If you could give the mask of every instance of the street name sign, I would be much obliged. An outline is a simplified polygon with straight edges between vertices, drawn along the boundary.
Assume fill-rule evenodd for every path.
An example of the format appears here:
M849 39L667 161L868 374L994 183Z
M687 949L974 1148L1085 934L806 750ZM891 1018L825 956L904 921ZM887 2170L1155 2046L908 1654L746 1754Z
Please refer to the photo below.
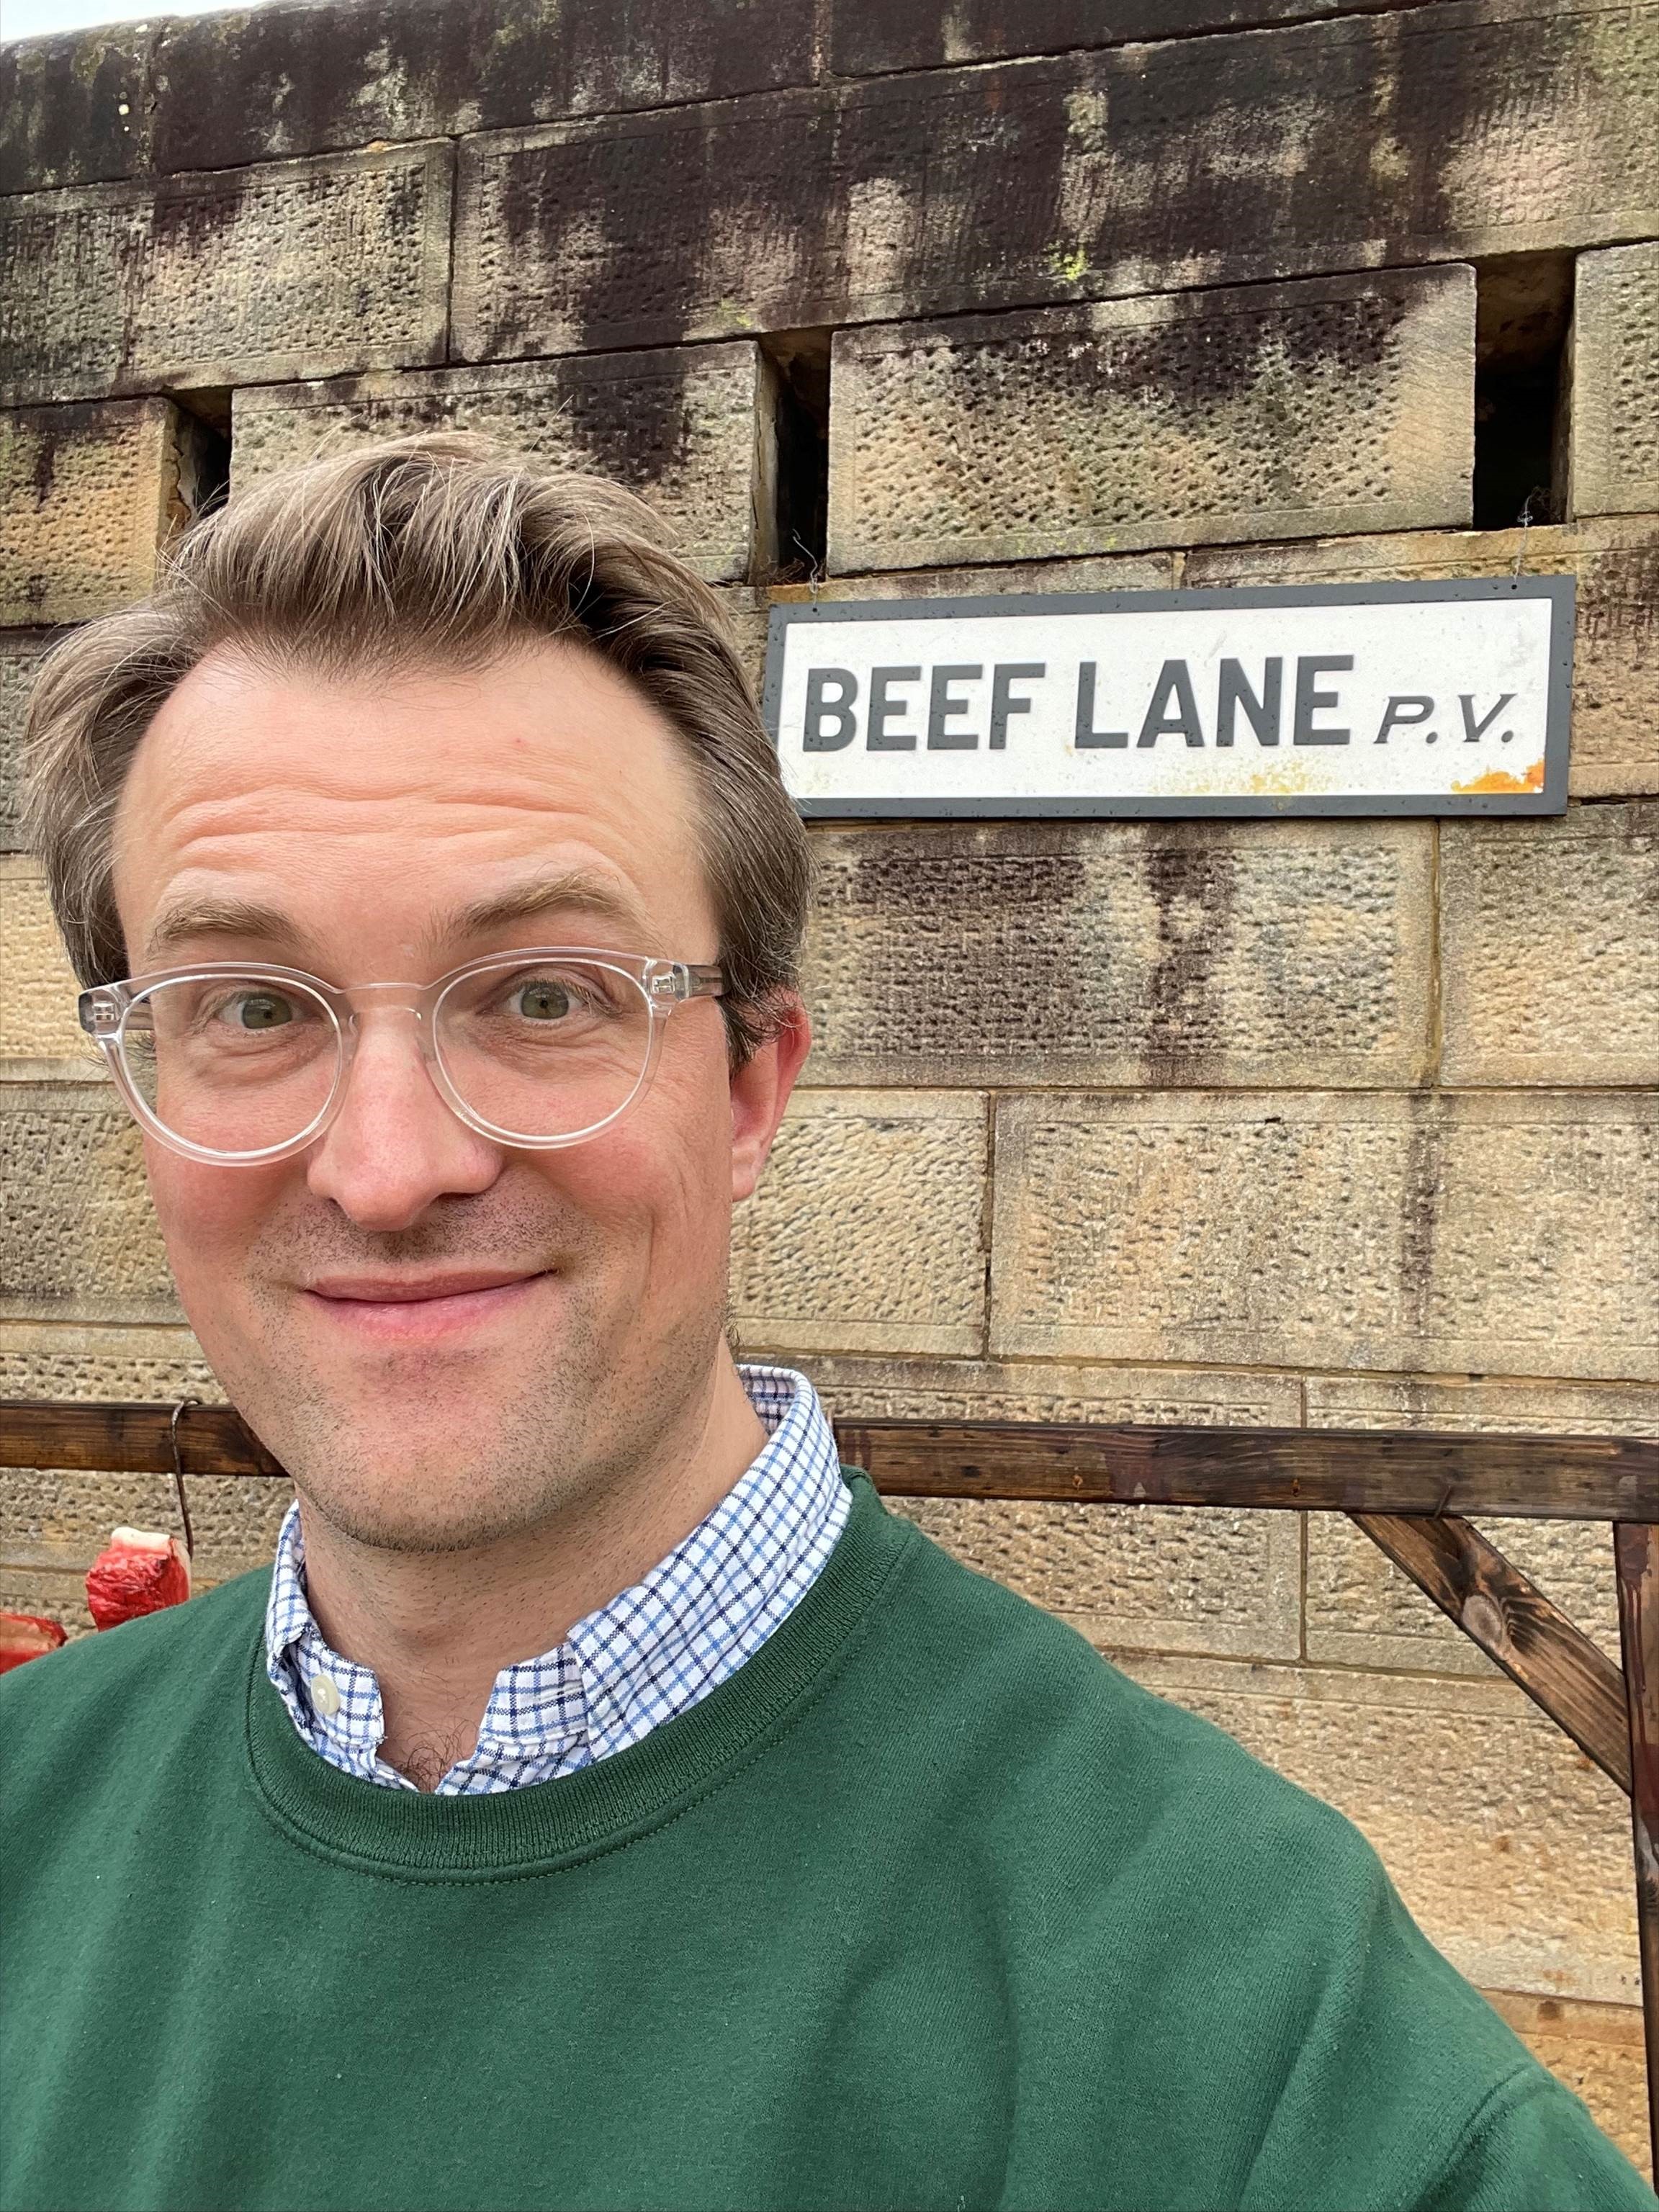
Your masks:
M1401 583L872 601L811 599L772 610L763 706L787 787L804 815L815 817L1550 814L1565 810L1575 587L1571 577L1517 577Z

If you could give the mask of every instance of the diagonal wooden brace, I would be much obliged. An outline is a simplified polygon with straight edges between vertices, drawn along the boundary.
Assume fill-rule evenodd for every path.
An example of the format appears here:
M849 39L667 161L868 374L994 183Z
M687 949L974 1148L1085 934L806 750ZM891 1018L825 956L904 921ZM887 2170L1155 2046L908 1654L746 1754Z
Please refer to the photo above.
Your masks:
M1632 1790L1632 1767L1624 1677L1620 1668L1468 1522L1459 1517L1355 1513L1349 1517L1627 1794Z

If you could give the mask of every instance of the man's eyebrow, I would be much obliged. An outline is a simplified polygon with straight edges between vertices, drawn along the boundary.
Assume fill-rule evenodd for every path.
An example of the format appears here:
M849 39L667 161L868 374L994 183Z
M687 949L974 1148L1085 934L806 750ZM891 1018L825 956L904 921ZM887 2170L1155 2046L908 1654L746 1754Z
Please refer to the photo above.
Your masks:
M153 968L184 943L204 938L228 938L274 940L291 948L305 950L312 941L300 925L277 908L258 902L233 897L209 896L185 899L163 909L152 927L145 946L145 967Z
M625 895L592 871L570 870L540 873L505 890L465 904L437 919L422 934L434 951L459 939L477 936L556 910L572 911L637 935L644 927L639 911ZM280 908L258 901L211 896L185 899L161 911L151 930L145 947L145 969L154 969L181 945L203 939L259 939L307 954L315 949L307 932Z
M595 872L578 869L542 872L504 890L470 902L438 919L424 934L434 949L458 939L480 935L556 910L569 910L637 935L644 926L640 911L624 892Z

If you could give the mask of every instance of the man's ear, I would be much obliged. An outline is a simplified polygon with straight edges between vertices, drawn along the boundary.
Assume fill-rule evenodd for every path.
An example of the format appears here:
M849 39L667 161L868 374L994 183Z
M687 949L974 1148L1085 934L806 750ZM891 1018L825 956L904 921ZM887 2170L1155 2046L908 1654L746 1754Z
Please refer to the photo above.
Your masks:
M811 1043L811 1022L803 1001L793 994L781 994L770 1010L770 1032L766 1040L731 1077L732 1124L732 1200L738 1204L750 1197L757 1186L786 1107Z

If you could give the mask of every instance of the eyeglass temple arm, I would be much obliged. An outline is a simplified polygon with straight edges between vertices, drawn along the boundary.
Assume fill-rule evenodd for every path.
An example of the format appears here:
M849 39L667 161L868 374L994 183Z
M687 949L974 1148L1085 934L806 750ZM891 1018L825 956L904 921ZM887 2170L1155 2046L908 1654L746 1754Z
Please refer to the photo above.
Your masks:
M685 964L683 969L687 981L684 995L688 998L701 996L718 997L726 994L727 987L722 969L715 964Z

